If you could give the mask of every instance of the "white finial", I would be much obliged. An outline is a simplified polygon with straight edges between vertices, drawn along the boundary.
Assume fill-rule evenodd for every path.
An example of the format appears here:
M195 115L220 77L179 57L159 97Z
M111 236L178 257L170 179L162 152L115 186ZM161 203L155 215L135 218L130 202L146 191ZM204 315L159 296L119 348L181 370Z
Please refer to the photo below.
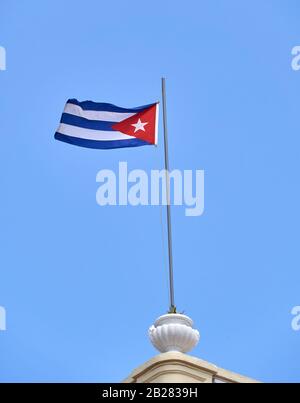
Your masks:
M193 329L193 323L192 319L185 315L181 314L171 313L159 317L149 329L149 337L154 347L163 353L164 352L175 351L185 353L193 349L199 341L200 337L198 330Z

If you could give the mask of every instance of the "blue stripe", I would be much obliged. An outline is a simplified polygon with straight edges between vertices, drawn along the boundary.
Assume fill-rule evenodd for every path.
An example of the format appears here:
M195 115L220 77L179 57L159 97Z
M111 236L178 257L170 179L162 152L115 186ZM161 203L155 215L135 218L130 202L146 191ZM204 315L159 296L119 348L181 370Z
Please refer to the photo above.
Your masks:
M79 146L88 148L101 149L110 149L128 147L135 147L147 145L152 145L145 141L136 138L132 139L124 140L104 141L88 140L69 136L56 132L55 135L55 139L60 141Z
M98 130L111 131L113 131L112 126L113 125L117 123L115 122L109 122L105 121L91 120L74 115L69 114L67 113L63 113L61 119L61 123L67 124L83 128Z
M74 99L68 99L67 103L79 106L84 110L101 111L115 112L124 113L137 113L142 111L156 104L156 103L146 105L133 108L125 108L116 106L112 104L106 103L98 103L91 101L87 101L79 102L78 100Z

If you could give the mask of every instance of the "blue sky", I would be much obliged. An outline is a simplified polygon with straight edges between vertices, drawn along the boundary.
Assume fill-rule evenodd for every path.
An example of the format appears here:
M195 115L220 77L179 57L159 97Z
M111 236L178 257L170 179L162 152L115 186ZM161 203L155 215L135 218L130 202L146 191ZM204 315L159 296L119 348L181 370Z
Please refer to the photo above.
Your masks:
M184 207L173 207L175 294L177 307L192 317L201 334L201 341L192 354L226 368L265 381L300 381L300 333L291 329L291 308L300 304L299 241L300 214L299 157L300 138L298 129L300 73L291 69L291 48L300 44L299 1L260 0L178 1L63 1L53 0L45 2L1 0L0 43L7 51L7 71L0 71L0 146L1 204L0 304L7 311L7 331L0 333L0 381L121 381L136 367L156 354L147 337L147 329L157 317L168 309L167 273L164 261L159 207L101 207L96 204L96 174L101 169L117 169L119 161L127 161L129 169L150 169L163 167L162 122L159 148L145 147L107 151L84 149L55 141L53 137L66 99L102 101L129 107L150 103L160 99L160 76L167 76L170 161L171 169L205 169L205 214L200 217L185 217Z

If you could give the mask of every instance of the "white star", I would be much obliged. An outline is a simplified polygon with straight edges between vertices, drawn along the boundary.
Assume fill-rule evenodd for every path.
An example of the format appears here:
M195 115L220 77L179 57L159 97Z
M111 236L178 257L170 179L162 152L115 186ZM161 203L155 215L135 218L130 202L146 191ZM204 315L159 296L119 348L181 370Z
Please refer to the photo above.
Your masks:
M140 130L144 131L145 133L145 129L144 126L148 124L148 122L142 123L141 120L140 118L136 124L130 124L135 127L135 129L134 133L135 133Z

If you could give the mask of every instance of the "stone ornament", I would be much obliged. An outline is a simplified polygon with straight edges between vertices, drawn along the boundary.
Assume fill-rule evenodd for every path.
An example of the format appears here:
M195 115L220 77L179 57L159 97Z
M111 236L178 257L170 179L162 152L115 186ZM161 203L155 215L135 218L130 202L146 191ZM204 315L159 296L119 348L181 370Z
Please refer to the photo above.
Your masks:
M193 323L192 319L185 315L181 314L172 313L160 316L150 328L148 332L150 340L154 347L162 353L174 351L185 353L193 349L198 344L200 337L199 331L193 328Z

